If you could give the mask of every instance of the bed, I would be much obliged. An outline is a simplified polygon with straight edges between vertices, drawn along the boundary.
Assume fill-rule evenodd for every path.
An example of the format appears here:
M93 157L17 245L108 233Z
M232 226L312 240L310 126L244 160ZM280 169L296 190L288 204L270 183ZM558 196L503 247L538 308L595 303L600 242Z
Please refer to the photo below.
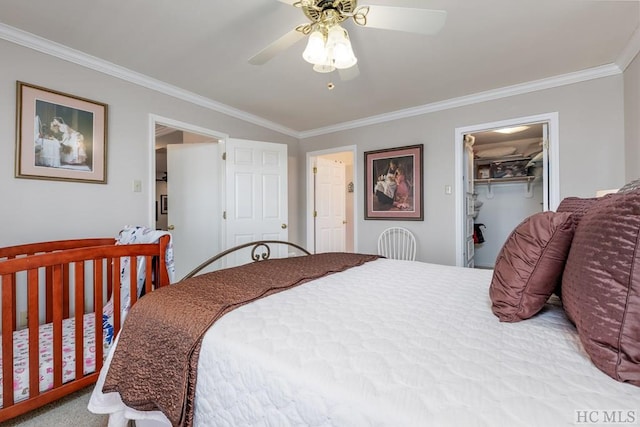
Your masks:
M0 370L0 422L20 415L89 385L96 381L113 336L118 333L129 306L136 302L141 289L148 293L155 289L170 284L170 271L167 267L167 255L170 251L170 236L156 234L154 244L138 237L146 229L142 227L128 227L116 238L100 238L78 239L34 243L0 248L0 299L1 303ZM125 242L134 235L137 242Z
M192 412L194 426L268 425L343 426L499 426L548 426L611 422L637 422L640 390L636 385L615 381L593 364L573 323L569 321L557 295L545 300L538 313L522 322L498 322L490 295L494 271L372 257L361 263L236 307L217 319L204 333L200 344ZM118 339L122 339L110 351L88 406L91 412L110 414L110 426L124 425L133 418L138 426L191 424L189 420L171 418L172 408L167 411L137 409L139 402L124 401L120 392L102 391L110 381L113 359L123 344L135 310L144 308L145 297L133 310ZM253 266L247 284L280 270L274 260L261 261L263 276ZM155 360L176 360L166 345L154 349ZM150 401L162 402L167 389L160 387L148 391ZM198 286L206 286L206 273L175 285L183 286L202 276ZM316 255L296 257L300 263ZM128 374L138 377L135 366ZM169 379L176 373L169 366Z

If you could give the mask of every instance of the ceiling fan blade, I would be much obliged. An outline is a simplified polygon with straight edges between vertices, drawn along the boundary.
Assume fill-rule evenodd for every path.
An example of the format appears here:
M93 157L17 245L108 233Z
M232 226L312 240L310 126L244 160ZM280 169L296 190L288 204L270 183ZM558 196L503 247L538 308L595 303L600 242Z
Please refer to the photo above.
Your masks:
M366 16L366 27L376 28L407 32L431 35L436 33L441 30L444 25L446 20L447 12L442 10L394 7L388 6L371 5Z
M359 69L357 64L354 65L346 69L338 69L338 73L340 77L341 81L347 81L351 80L355 78L360 74Z
M305 37L304 35L295 29L293 29L276 40L249 59L249 63L253 65L263 65L274 57L279 53L294 45L296 42Z

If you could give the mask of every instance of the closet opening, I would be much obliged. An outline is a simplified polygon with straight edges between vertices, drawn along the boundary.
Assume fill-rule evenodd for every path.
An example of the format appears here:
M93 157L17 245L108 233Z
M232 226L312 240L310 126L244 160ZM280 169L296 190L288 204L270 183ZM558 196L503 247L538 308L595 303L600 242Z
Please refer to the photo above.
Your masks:
M510 233L523 219L544 209L543 194L543 125L539 123L530 125L465 134L465 141L473 141L472 150L473 155L472 160L473 184L472 188L473 218L474 268L493 268L497 254Z
M473 268L493 268L497 255L511 232L522 220L535 213L555 208L558 204L557 155L557 113L547 115L492 123L456 130L457 143L456 152L457 164L456 185L457 193L456 208L458 220L457 235L457 265Z

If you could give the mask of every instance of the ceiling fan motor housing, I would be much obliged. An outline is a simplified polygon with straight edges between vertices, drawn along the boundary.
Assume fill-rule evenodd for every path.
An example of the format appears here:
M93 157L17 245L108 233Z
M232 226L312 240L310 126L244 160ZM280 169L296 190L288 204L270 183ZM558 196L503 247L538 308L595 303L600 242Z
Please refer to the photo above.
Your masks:
M314 0L311 2L301 2L301 7L305 15L313 22L322 22L323 12L327 10L332 9L336 11L338 16L337 22L339 23L344 21L350 16L352 16L357 6L357 0Z

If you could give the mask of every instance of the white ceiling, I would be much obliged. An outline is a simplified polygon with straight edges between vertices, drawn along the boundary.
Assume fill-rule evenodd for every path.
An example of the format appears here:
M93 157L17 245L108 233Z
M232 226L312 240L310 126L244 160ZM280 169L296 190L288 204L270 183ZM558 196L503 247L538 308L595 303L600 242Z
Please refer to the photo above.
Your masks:
M250 65L247 60L271 42L306 20L301 10L275 0L138 0L134 1L80 0L1 0L0 6L0 37L22 41L31 36L17 29L45 38L213 101L209 105L238 114L299 137L343 124L408 109L422 108L471 95L555 77L575 73L586 76L611 75L627 65L640 48L640 3L636 1L552 0L372 0L358 4L387 5L447 10L448 14L444 29L434 36L358 27L349 21L345 23L358 59L359 77L343 82L335 72L327 75L314 72L300 56L305 45L303 40L262 66ZM336 84L333 90L326 89L329 82Z

